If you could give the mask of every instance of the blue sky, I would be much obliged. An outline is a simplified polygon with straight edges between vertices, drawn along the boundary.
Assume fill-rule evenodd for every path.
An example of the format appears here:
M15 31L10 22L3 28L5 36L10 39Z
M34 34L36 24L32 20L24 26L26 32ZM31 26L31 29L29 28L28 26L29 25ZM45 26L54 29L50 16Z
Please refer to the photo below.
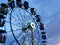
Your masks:
M38 11L41 17L44 24L45 24L45 28L47 33L47 37L48 45L56 45L60 44L60 0L27 0L30 4L30 6L35 7ZM6 1L8 0L4 1L6 0L1 0L0 3L5 2L3 3L8 3Z
M49 45L56 45L60 44L60 0L32 0L34 1L30 1L32 6L36 8L39 12L41 16L42 20L46 27L47 34L48 40L47 38L48 44Z

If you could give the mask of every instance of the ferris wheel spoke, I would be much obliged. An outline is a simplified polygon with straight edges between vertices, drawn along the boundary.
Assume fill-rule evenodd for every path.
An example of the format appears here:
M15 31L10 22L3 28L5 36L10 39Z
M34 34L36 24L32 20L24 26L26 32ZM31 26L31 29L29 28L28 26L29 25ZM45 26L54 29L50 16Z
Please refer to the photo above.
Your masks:
M34 22L36 23L34 18L33 18L31 13L23 8L20 8L26 11L28 13L29 13Z
M17 14L16 15L18 18L18 20L21 21L21 20ZM19 23L20 25L21 23L19 21Z
M22 26L19 26L13 23L10 24L14 24L12 25L20 27ZM7 21L5 22L9 23L11 22Z
M17 20L12 16L11 15L12 21L14 18L15 22Z
M24 1L22 2L22 0L19 0L18 1L17 0L15 1L13 0L14 1L8 0L8 2L9 4L7 4L7 7L6 6L4 3L0 5L0 8L2 8L0 9L1 10L0 13L2 13L4 16L0 17L2 21L0 21L2 23L0 25L3 26L1 29L3 28L4 30L6 30L6 33L2 33L3 31L1 32L2 34L1 34L2 36L1 36L3 38L2 36L6 36L7 41L6 41L7 43L4 44L4 45L8 45L9 44L9 45L28 45L29 44L29 45L40 45L40 43L43 45L45 45L45 43L46 41L45 40L46 40L46 35L44 30L46 30L44 29L44 25L41 24L42 22L40 20L39 16L38 16L38 13L37 10L35 10L35 8L31 7L30 6L29 3L27 1ZM3 20L2 17L8 17L6 19L4 18ZM40 42L40 38L41 38L41 42ZM6 13L7 15L4 14ZM6 21L5 23L4 21ZM6 25L4 25L6 23ZM6 26L5 28L4 26ZM5 34L7 34L7 36ZM35 37L35 35L37 36ZM9 37L7 37L8 35ZM4 39L2 39L4 41ZM39 28L39 31L38 31ZM11 2L13 2L11 3ZM7 8L5 9L5 8ZM7 10L5 11L5 10ZM9 15L7 16L7 15ZM39 24L37 25L37 24ZM41 25L43 25L41 26ZM9 38L11 38L9 39ZM2 10L1 9L2 9ZM34 23L34 24L33 24ZM10 35L10 36L9 35ZM41 35L41 36L40 36ZM5 37L4 37L5 38ZM8 38L8 39L7 38ZM10 40L11 39L11 40ZM8 42L9 42L9 43ZM36 42L36 43L35 43ZM38 44L37 44L38 43Z
M13 21L14 18L18 25L22 25L21 24L20 22L19 23L20 20L19 18L18 20L19 20L18 22L13 16L11 17Z
M13 42L16 40L13 40L10 44L10 45L14 43ZM19 38L20 34L20 32L17 37L15 38ZM23 37L23 33L22 36L20 37ZM18 40L19 41L21 38Z
M22 24L24 23L22 21L24 20L21 20L22 19L21 15L22 15L22 14L19 16L18 16L17 12L15 15L17 16L19 22L17 23L21 25ZM15 19L16 21L18 20L16 19ZM21 18L20 20L20 18L21 16ZM12 17L12 16L11 15L11 17ZM14 18L14 17L13 16L13 18ZM20 24L20 22L21 22L21 23Z
M16 37L19 42L22 38L23 37L25 37L23 35L25 34L20 35L20 32L17 37ZM12 45L15 40L14 40L9 44ZM26 38L23 38L23 42L25 39ZM23 33L24 33L24 32L23 31ZM19 36L20 36L20 37L19 38Z
M15 29L17 30L12 30L15 31L21 31L21 29ZM12 31L7 31L7 33L10 33Z
M22 24L26 24L24 23L23 23L25 19L23 19L24 15L23 17L22 14L21 10L19 8L19 12L21 12L20 15L21 13L20 17L21 15L21 20Z
M10 43L9 37L7 35L7 39Z
M21 19L25 22L26 22L25 18L29 19L27 17L27 13L26 15L24 10L24 14L20 17L24 17ZM24 24L25 24L25 23L24 22Z

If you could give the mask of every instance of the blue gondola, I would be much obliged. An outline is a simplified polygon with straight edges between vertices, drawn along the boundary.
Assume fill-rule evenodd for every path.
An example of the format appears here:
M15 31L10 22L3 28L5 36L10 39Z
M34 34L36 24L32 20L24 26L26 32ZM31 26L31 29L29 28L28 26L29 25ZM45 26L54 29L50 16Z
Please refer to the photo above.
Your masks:
M1 20L0 18L0 27L3 27L5 23L5 20Z
M46 35L42 35L42 39L45 40L46 40Z
M46 32L41 32L41 34L46 34Z
M42 43L46 43L46 40L43 40Z
M0 7L0 13L4 15L7 15L8 11L9 10L3 7Z
M6 41L6 36L2 34L6 33L6 31L5 30L1 30L0 28L0 43L5 43Z
M29 8L29 4L26 0L24 3L24 8L27 9Z
M1 29L0 30L0 34L6 33L6 31Z
M6 36L5 35L1 35L0 33L0 43L5 43L6 41Z
M0 19L5 19L6 17L2 14L0 14Z
M22 3L21 0L16 0L16 3L17 7L21 8L22 7Z
M35 15L37 13L33 10L35 9L33 8L30 9L31 14Z
M1 7L8 8L8 5L4 3L1 3Z
M48 45L45 43L41 44L44 45Z
M44 24L40 23L40 30L44 30Z
M14 0L8 0L8 3L9 7L14 8L15 7L15 3Z
M41 20L39 16L39 15L34 16L36 17L36 21L39 22L41 22Z

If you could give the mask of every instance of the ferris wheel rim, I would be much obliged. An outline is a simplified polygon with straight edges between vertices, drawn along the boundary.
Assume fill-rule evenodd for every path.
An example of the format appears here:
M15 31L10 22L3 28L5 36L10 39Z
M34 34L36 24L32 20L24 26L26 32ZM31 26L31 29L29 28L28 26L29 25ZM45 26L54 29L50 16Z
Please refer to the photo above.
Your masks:
M12 33L14 33L13 30L11 23L11 14L10 17L10 26L12 29L11 28ZM16 42L20 45L21 45L15 35L16 34L13 34L15 39L19 42ZM32 18L32 14L23 8L20 8L24 10L28 13L29 13ZM35 20L34 22L37 24L37 22ZM33 17L32 19L34 20ZM37 25L37 27L38 27L38 26Z

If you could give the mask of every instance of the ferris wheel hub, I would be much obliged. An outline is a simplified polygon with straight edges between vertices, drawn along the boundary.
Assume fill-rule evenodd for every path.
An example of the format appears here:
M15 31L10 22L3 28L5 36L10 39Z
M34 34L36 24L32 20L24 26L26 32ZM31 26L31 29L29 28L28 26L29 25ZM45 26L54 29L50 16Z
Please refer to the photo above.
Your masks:
M34 27L35 29L35 23L31 22L29 22L28 25L28 27L33 29Z
M23 32L24 31L28 29L34 29L35 27L35 23L31 22L28 22L26 26L22 27Z

